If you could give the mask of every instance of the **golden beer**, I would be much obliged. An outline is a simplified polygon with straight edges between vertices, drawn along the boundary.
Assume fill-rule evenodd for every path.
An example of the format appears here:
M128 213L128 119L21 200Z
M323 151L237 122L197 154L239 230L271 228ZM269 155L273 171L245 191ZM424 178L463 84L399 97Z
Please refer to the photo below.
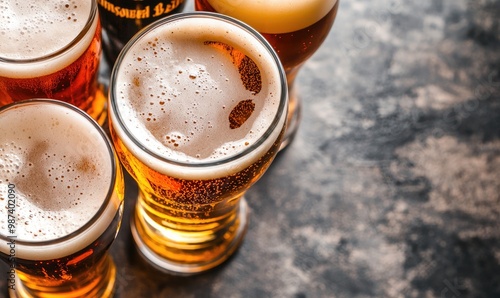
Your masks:
M282 63L286 73L290 96L288 126L283 147L290 143L294 136L299 123L300 113L300 102L293 89L295 79L298 72L303 63L312 56L321 45L329 33L337 14L339 2L335 0L321 0L299 1L280 0L258 1L224 0L195 0L195 6L196 10L222 13L241 20L255 28L267 39L277 53Z
M212 268L227 259L239 245L246 229L247 209L243 196L246 190L263 175L278 151L284 130L287 102L287 92L285 76L276 54L262 36L249 27L231 18L207 13L186 13L169 17L153 24L127 44L119 57L112 74L110 89L110 131L120 160L139 185L140 192L132 224L132 233L140 253L157 268L174 274L192 274Z
M51 100L28 100L0 108L0 194L0 258L9 266L8 287L12 297L108 297L112 296L115 280L115 265L107 253L109 247L115 238L121 222L124 186L122 174L111 144L98 124L82 111L67 103Z
M104 122L106 116L105 111L106 97L99 88L97 80L101 53L101 26L95 1L89 0L75 2L69 1L48 0L41 5L35 5L31 2L18 0L5 0L0 11L0 34L2 38L0 44L0 106L32 98L48 98L60 100L73 104L89 114L100 123Z

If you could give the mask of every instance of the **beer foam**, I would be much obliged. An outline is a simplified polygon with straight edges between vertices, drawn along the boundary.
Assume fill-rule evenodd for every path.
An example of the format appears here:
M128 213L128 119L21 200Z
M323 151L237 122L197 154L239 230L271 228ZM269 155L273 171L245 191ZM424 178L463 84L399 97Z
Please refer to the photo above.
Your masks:
M88 34L83 37L76 45L60 56L35 62L26 63L21 60L35 59L53 54L65 47L75 40L86 25L90 15L95 6L92 1L61 0L46 0L43 5L23 0L0 0L0 58L18 60L17 62L0 61L0 76L19 78L37 77L55 72L69 65L84 53L90 44L98 24L98 16L96 16Z
M266 0L254 1L232 0L207 0L210 5L218 12L234 17L250 25L260 32L272 34L294 32L312 25L324 17L334 6L338 0Z
M238 165L205 168L201 167L184 168L180 170L172 165L152 160L140 147L144 146L161 158L176 162L191 164L210 163L227 159L246 150L260 139L274 121L279 108L282 89L279 70L275 59L258 40L242 29L212 18L185 18L167 23L142 36L126 53L113 73L111 118L118 135L135 156L152 168L181 178L200 179L226 175L248 166L268 150L279 135L280 129L274 130L265 143L252 153L237 161ZM137 146L117 124L114 109L118 109L125 127L142 146ZM284 112L277 127L284 124Z
M90 122L75 111L60 105L43 104L20 106L9 109L0 114L0 185L0 233L5 236L15 234L18 240L37 242L55 239L71 234L86 224L100 209L110 188L112 173L112 162L106 141ZM69 246L61 242L51 250L37 252L34 248L24 249L18 248L17 253L25 257L50 258L75 252L75 245L82 248L94 241L106 228L113 218L117 208L114 205L114 214L111 209L102 219L102 224L90 229L79 239ZM9 189L14 189L16 205L11 214L8 208ZM15 218L15 233L8 229L8 220ZM6 249L1 245L0 250Z

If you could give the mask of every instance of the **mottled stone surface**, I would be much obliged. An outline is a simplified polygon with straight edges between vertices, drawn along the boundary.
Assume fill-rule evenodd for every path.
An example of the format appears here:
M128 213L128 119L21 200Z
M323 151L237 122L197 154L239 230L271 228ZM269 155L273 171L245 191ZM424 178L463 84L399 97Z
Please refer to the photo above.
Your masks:
M296 82L304 104L301 126L294 143L279 155L268 172L247 194L250 211L249 231L240 250L223 266L205 274L187 278L174 277L160 274L141 262L135 254L128 226L128 220L136 189L133 183L129 183L125 223L111 251L118 265L117 298L152 297L496 297L500 295L500 0L430 0L414 1L392 0L341 0L338 16L332 31L323 46L303 68ZM0 278L0 286L5 287L5 280Z

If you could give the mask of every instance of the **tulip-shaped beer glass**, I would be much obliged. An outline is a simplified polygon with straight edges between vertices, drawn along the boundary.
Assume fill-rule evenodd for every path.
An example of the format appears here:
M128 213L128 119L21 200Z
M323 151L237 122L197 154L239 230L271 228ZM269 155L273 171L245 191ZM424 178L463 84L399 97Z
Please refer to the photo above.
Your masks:
M132 222L132 233L141 255L157 268L171 273L186 275L204 271L218 265L229 257L239 245L246 229L247 205L243 196L246 190L262 176L278 152L285 128L288 101L286 79L278 58L266 40L257 32L243 23L226 16L209 13L182 13L162 19L148 27L127 44L119 57L112 73L110 88L110 130L121 161L137 182L140 192Z

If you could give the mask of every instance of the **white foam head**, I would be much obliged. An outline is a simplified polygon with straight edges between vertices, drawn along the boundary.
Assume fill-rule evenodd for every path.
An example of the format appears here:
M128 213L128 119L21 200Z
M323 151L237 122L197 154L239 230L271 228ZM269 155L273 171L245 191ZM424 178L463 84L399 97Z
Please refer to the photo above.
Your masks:
M92 122L81 114L65 105L44 102L10 108L0 113L0 189L0 233L4 236L15 235L17 240L36 242L58 239L76 231L89 222L100 209L105 201L112 184L113 168L114 161L110 145ZM46 247L25 249L17 248L18 257L49 259L75 252L93 242L106 229L117 211L116 203L112 203L109 211L92 227L82 233L79 238L59 243L50 250ZM14 189L16 206L10 214L8 208L9 188ZM13 234L7 227L8 219L15 219L16 230ZM0 246L0 250L4 250L7 246Z
M257 39L245 30L218 19L182 17L156 27L136 41L117 64L113 73L111 113L112 122L119 136L140 160L158 171L182 178L197 179L220 177L250 165L268 150L281 132L286 113L279 114L286 105L286 85L281 84L284 80L277 58ZM191 165L218 162L240 154L256 143L262 141L262 137L274 123L277 127L267 138L263 145L231 164L225 163L218 167L178 167L166 162L157 162L161 159ZM255 70L250 60L254 62L260 73L260 88L254 78L243 77L237 65L245 65L251 70ZM253 112L240 126L231 128L231 116L253 108ZM117 125L115 108L119 113L124 125ZM137 140L132 142L122 126ZM147 154L141 146L147 147L152 154Z
M312 25L320 20L331 10L338 0L259 0L255 1L235 0L208 0L208 3L218 12L229 15L245 22L253 27L258 31L262 33L271 33L273 34L294 32Z
M96 5L93 1L61 0L46 0L43 4L37 4L32 1L18 0L0 0L0 75L9 77L22 78L36 77L52 73L67 66L76 60L88 48L97 28L98 21ZM49 59L40 59L56 53L71 44L73 45L63 54ZM82 37L78 36L87 26L91 26L86 35ZM3 61L1 59L17 60L17 62ZM25 62L34 59L40 60L34 62ZM75 39L80 40L75 43Z

